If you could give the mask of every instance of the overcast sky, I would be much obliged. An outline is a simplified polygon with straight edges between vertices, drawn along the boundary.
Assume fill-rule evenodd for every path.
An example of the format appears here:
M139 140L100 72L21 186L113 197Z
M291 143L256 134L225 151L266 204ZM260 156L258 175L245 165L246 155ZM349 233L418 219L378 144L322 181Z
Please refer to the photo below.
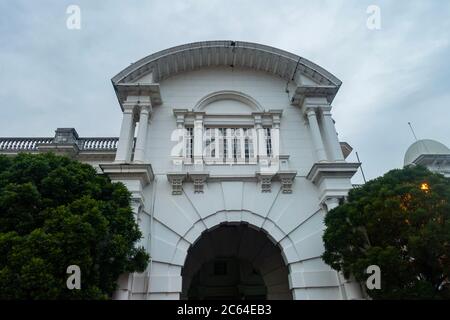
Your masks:
M289 51L313 61L341 79L343 84L333 104L333 113L340 139L349 142L359 154L367 177L374 178L393 168L402 167L405 150L414 140L406 122L411 121L419 138L433 138L450 146L450 0L421 1L394 0L386 1L366 0L294 1L231 0L175 1L91 1L2 1L0 5L0 99L1 103L0 136L52 136L56 127L75 127L81 136L118 136L121 122L120 110L110 80L117 73L131 63L147 55L166 48L190 42L210 40L236 40L261 43ZM72 4L79 5L81 12L81 30L68 30L66 8ZM377 5L381 10L381 30L368 30L366 23L369 16L366 11L369 5ZM353 182L361 182L359 172ZM348 160L356 160L354 151Z

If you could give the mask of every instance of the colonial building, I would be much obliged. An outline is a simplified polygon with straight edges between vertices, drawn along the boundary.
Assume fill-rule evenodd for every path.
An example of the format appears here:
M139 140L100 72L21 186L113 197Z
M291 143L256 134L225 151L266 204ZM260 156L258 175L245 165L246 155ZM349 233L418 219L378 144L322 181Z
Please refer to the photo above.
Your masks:
M297 55L264 45L230 41L210 41L181 45L152 54L123 69L111 80L123 115L119 138L80 137L73 128L57 129L55 137L37 138L0 138L0 152L9 154L52 151L65 154L92 165L115 181L122 181L132 193L134 211L143 236L140 243L152 256L147 271L141 274L123 274L119 280L119 288L113 297L117 299L202 299L223 298L246 299L361 299L361 286L345 279L322 261L324 218L327 211L339 205L352 186L350 180L361 164L347 162L346 158L352 149L347 143L339 141L332 115L332 102L342 82L319 66Z

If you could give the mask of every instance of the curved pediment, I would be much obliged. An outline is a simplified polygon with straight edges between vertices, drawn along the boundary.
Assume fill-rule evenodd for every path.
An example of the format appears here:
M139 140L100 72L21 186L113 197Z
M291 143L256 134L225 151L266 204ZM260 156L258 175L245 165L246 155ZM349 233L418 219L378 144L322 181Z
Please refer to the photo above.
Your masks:
M229 66L253 69L266 72L282 78L288 81L294 81L299 85L304 84L308 85L313 84L324 86L341 86L341 81L324 69L308 60L291 53L272 47L254 43L235 41L206 41L187 44L170 48L150 55L132 64L123 70L112 79L113 84L128 83L137 83L140 79L145 78L146 82L157 83L174 75L206 67ZM310 79L305 82L299 79Z

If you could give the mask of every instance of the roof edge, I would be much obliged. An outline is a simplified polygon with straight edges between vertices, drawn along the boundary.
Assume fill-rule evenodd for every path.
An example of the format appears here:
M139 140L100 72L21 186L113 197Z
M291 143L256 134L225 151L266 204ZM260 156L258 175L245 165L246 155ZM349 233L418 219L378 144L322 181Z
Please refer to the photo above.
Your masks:
M232 48L234 47L255 50L283 57L302 65L316 72L339 88L343 82L323 68L309 60L284 50L269 46L256 43L240 41L226 40L216 40L212 41L196 42L180 45L165 49L149 55L133 63L114 76L111 80L113 84L117 84L135 71L152 62L171 55L196 49L209 48Z

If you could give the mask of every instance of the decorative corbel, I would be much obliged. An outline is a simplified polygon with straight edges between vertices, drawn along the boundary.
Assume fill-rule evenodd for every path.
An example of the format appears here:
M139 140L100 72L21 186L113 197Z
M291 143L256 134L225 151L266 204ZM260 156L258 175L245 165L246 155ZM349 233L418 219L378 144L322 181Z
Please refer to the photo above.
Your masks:
M182 184L186 177L186 173L167 173L167 177L172 186L172 195L181 195L183 191L183 189Z
M265 173L258 172L256 175L261 184L261 192L266 193L270 193L271 191L271 185L274 174L269 173Z
M193 173L189 173L189 179L193 181L194 189L194 193L203 193L204 191L204 184L205 184L208 177L209 177L209 173L207 172L191 172Z
M297 173L296 171L279 171L277 175L281 182L281 185L282 193L287 194L291 194L292 192L292 185Z

